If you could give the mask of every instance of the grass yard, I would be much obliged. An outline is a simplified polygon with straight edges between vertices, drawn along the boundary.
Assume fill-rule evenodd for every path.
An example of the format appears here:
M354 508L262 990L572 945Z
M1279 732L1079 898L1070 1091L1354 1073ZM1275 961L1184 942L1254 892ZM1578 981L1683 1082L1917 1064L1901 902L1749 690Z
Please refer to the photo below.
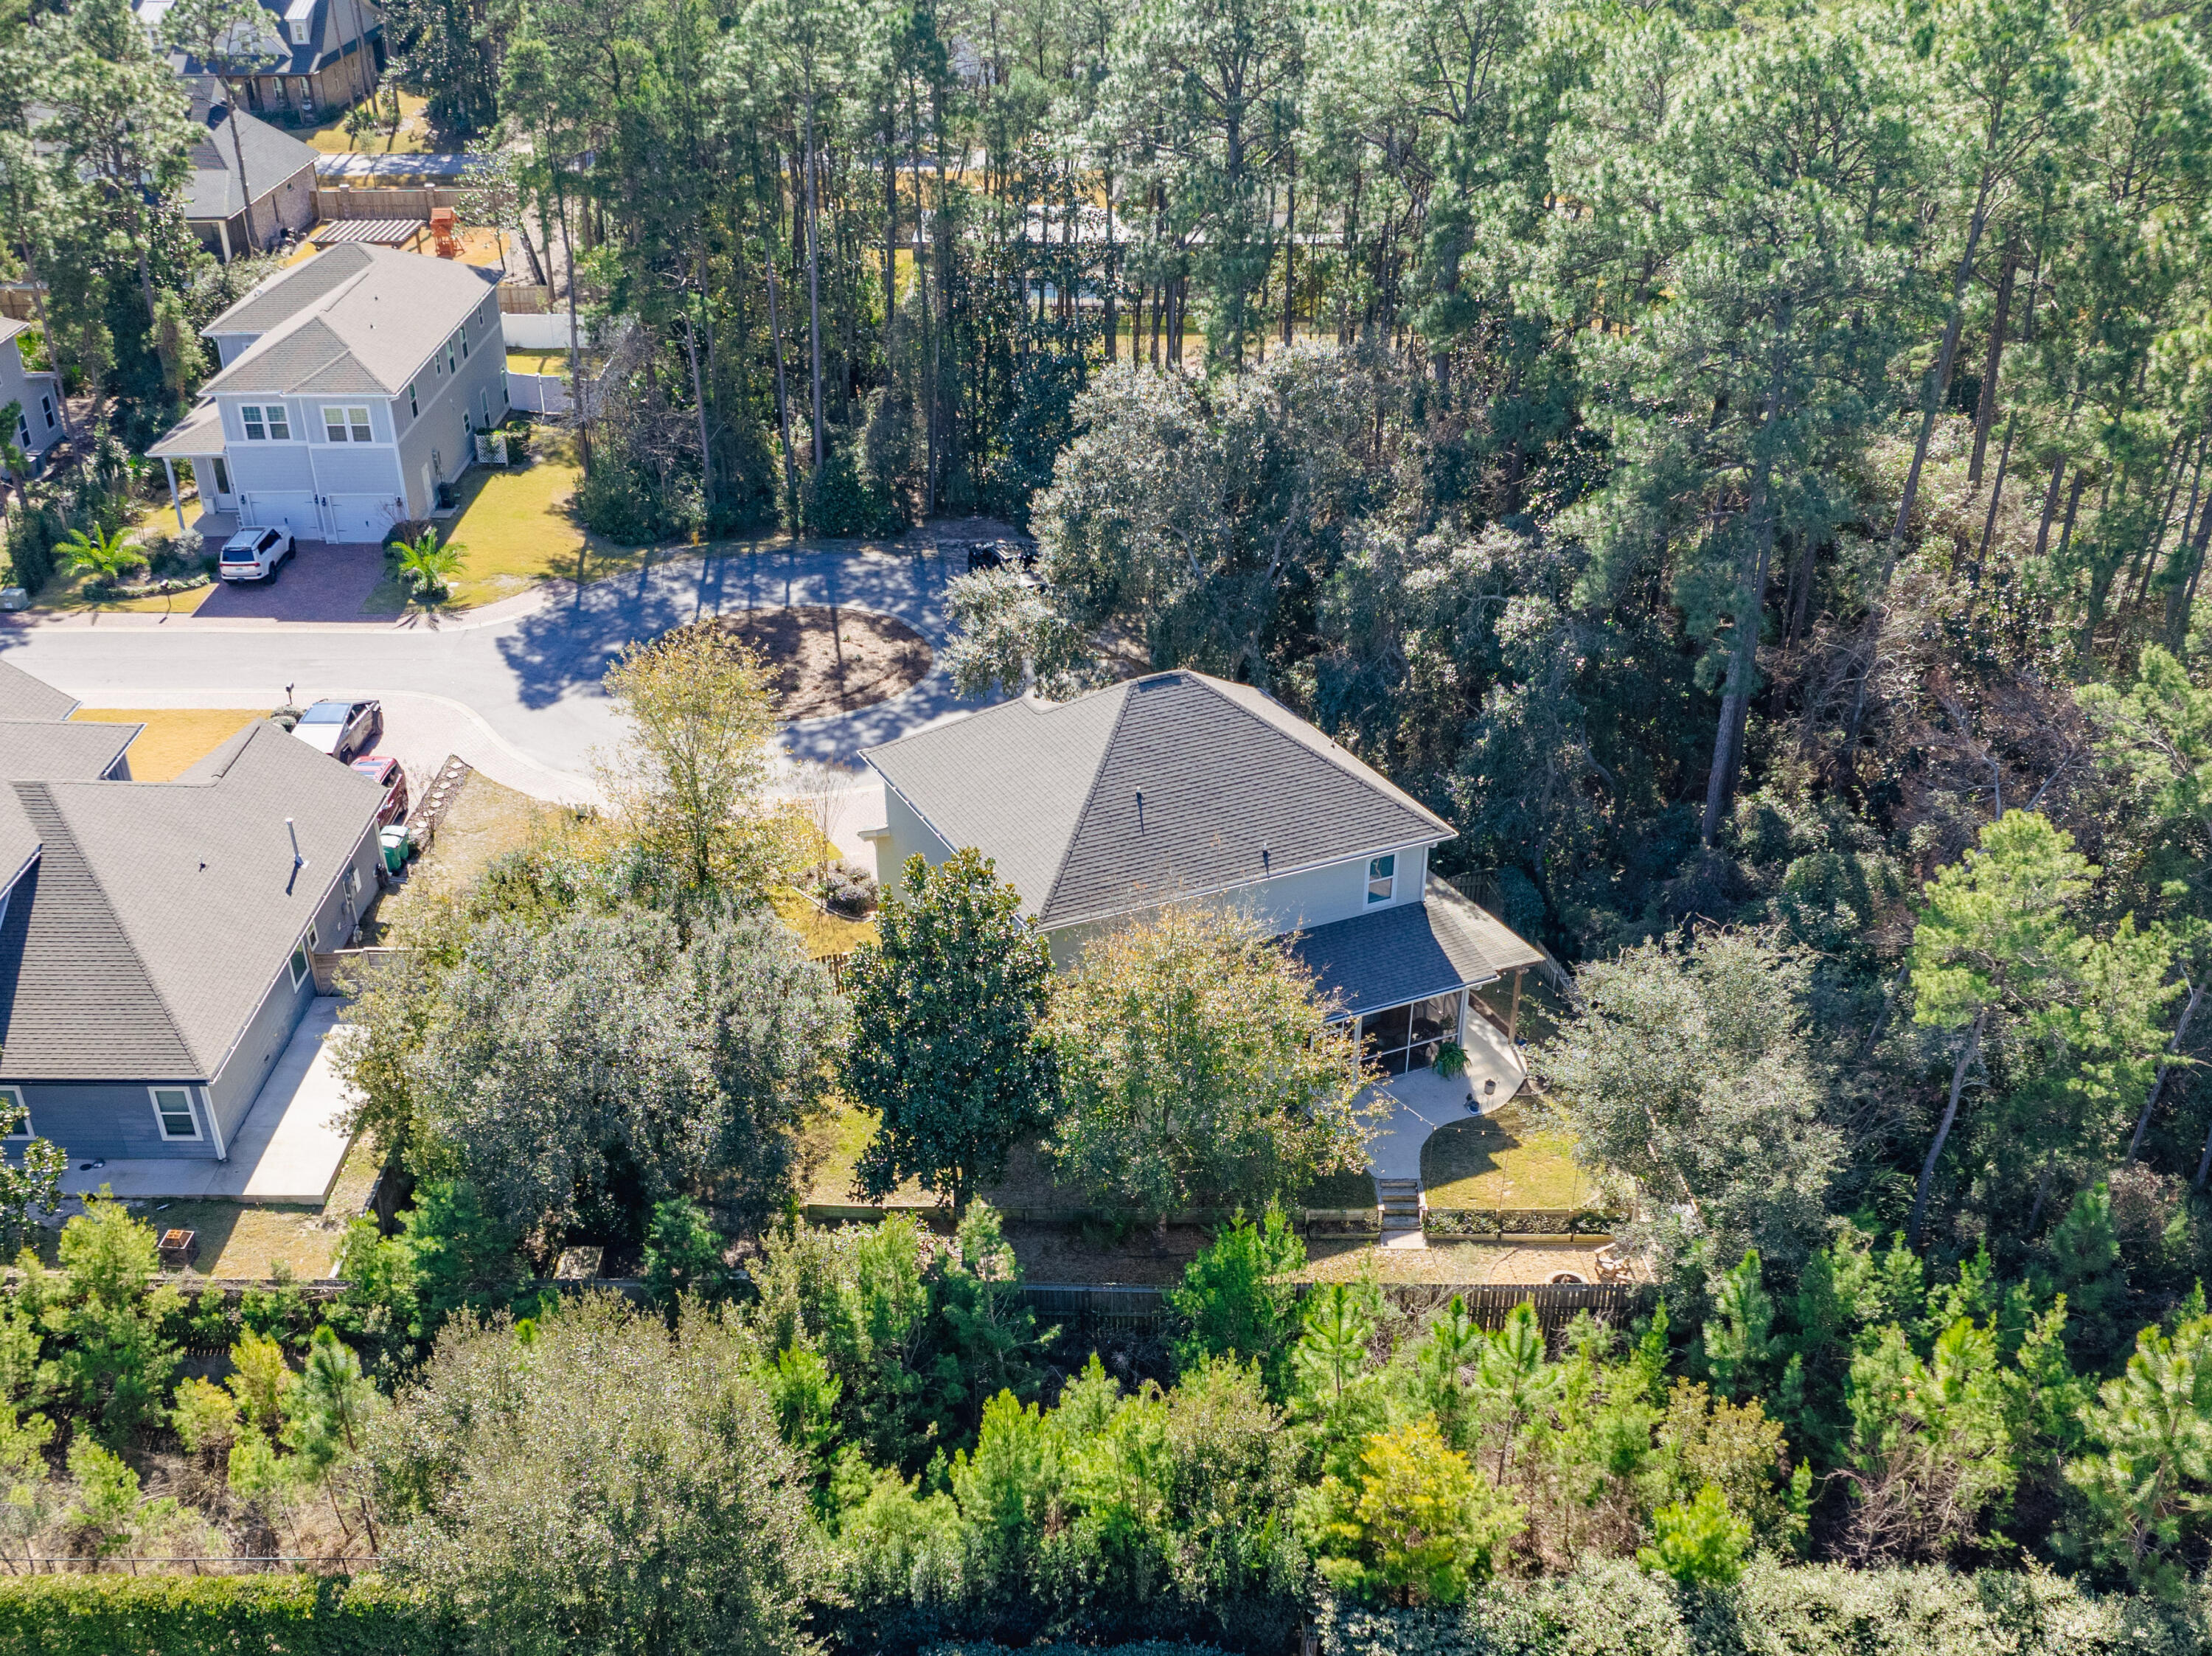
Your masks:
M381 124L368 140L362 153L386 154L429 154L433 146L425 112L428 99L403 92L398 94L403 118L394 141ZM323 154L356 153L356 145L345 129L346 110L341 110L323 124L297 134L313 149Z
M213 1278L267 1278L275 1265L282 1261L301 1279L327 1278L335 1251L348 1223L360 1214L383 1158L374 1145L362 1139L350 1149L327 1202L322 1206L252 1204L224 1200L155 1199L131 1203L134 1214L159 1230L181 1227L198 1232L197 1275ZM58 1232L40 1228L34 1234L35 1245L46 1264L54 1264Z
M139 724L145 727L131 743L128 754L133 780L156 782L173 779L246 725L265 716L264 711L247 709L79 709L71 716L77 720L104 723Z
M568 819L563 810L471 772L443 819L430 849L415 859L405 883L380 901L363 931L366 943L387 945L432 903L460 894L495 859L559 829ZM428 787L429 776L411 779L418 790Z
M506 367L510 373L526 373L535 375L553 375L566 379L569 371L568 355L565 350L540 350L510 348L506 350Z
M873 919L852 920L823 912L803 894L790 887L781 887L771 893L770 904L778 916L800 937L811 960L849 954L860 943L878 941L878 931Z
M1572 1159L1572 1137L1545 1125L1535 1110L1522 1103L1509 1103L1492 1113L1450 1123L1436 1131L1423 1148L1422 1170L1431 1209L1569 1209L1596 1200L1598 1190Z
M587 534L572 510L571 498L580 475L568 435L542 427L532 431L533 461L521 469L475 467L461 480L461 511L439 526L441 543L464 548L463 565L441 608L466 609L515 595L545 579L558 578L583 582L637 567L653 555L651 550L626 549ZM398 615L413 603L396 579L387 576L366 601L365 614Z
M1355 1281L1370 1271L1382 1282L1469 1285L1487 1283L1543 1283L1559 1272L1573 1272L1587 1281L1595 1281L1595 1251L1571 1247L1528 1247L1492 1242L1430 1240L1426 1248L1382 1248L1368 1239L1308 1236L1309 1268L1297 1274L1297 1280L1318 1283Z

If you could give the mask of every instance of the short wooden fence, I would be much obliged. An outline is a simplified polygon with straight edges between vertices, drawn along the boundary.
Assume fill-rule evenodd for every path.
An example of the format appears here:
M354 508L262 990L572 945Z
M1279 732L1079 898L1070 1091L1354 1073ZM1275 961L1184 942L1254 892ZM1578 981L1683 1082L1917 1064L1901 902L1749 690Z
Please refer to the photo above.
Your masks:
M455 188L383 186L356 188L319 187L315 193L316 213L324 220L370 219L414 220L428 224L434 208L463 209L464 192Z

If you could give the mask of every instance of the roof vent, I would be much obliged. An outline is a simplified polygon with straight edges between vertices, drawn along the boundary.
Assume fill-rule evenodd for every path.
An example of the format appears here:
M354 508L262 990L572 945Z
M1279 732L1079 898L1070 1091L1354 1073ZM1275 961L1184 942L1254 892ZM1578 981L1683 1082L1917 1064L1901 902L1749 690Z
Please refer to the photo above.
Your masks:
M304 858L301 852L294 818L288 816L284 822L290 837L293 855L293 866L295 871L304 865Z

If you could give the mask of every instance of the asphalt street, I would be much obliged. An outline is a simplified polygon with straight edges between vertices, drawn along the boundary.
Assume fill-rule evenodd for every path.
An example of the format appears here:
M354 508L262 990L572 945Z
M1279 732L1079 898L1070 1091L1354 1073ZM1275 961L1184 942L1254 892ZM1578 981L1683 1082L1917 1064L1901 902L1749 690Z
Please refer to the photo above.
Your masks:
M391 622L293 623L118 614L0 623L0 657L96 707L276 707L291 685L299 703L325 696L377 695L386 704L386 749L422 778L447 753L455 753L494 779L544 798L584 803L597 798L592 755L615 740L617 725L601 679L622 648L704 614L805 604L848 605L890 614L915 627L939 651L947 634L942 597L952 567L933 554L770 551L680 558L586 586L550 588L457 620ZM967 711L940 667L905 695L856 713L803 722L786 731L786 747L796 758L850 763L860 749ZM856 800L850 827L873 813Z

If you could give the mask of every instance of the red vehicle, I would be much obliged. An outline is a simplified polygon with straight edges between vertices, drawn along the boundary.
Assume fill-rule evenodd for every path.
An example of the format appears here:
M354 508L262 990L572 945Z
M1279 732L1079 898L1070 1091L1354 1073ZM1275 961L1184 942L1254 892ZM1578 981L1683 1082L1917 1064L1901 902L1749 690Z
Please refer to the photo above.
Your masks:
M386 797L377 814L377 823L380 828L404 819L410 802L404 773L398 760L386 755L368 755L354 758L350 762L352 769L386 790Z

